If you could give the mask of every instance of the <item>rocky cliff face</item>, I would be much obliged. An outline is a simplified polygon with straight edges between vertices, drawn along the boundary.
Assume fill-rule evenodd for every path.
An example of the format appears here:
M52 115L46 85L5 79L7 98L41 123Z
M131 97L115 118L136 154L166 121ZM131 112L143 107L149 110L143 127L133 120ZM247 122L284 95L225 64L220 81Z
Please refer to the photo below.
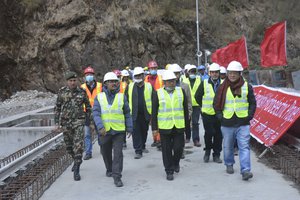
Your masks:
M1 94L0 98L4 99L19 90L35 89L56 92L64 83L63 73L67 70L73 70L82 75L82 66L93 65L100 76L110 70L127 66L143 66L151 59L155 59L162 68L168 63L178 63L182 65L189 63L196 63L195 53L196 47L195 0L147 0L143 1L127 0L14 0L7 1L0 1L0 86ZM259 63L259 44L262 40L264 28L277 21L287 19L291 21L288 25L289 33L288 38L289 58L295 66L300 65L299 51L300 47L299 22L300 17L296 13L300 13L299 5L296 0L285 1L274 1L268 0L262 1L231 1L227 0L217 1L204 0L199 2L200 12L200 43L201 49L209 49L213 51L237 39L243 34L247 36L250 61L253 67ZM274 12L277 10L281 12L280 16Z

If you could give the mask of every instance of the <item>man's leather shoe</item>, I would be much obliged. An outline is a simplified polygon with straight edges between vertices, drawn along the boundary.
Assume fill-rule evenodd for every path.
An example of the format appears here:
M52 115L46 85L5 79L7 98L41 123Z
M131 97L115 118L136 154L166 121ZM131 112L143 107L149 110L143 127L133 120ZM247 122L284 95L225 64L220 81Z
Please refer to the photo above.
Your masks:
M174 178L173 174L167 174L167 175L166 179L170 181L174 180Z
M92 158L92 155L90 154L86 154L83 159L84 160L88 160Z

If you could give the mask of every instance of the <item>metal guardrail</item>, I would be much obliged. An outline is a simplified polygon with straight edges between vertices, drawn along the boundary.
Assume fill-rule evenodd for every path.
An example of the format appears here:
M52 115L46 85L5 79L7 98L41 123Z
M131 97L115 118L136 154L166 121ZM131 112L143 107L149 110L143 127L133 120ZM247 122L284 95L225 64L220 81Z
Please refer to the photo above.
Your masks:
M53 131L44 137L37 140L31 144L23 148L8 156L0 160L0 169L14 161L22 156L23 156L30 151L36 148L52 138L58 135L61 132L57 132Z
M23 167L27 164L34 159L35 159L40 155L56 145L57 144L62 142L63 135L61 133L45 141L46 142L40 144L33 149L29 151L28 152L26 148L26 153L16 159L15 155L13 161L11 158L11 162L7 163L6 161L6 165L0 168L0 180L3 181L17 171L22 167ZM49 135L53 136L51 133Z

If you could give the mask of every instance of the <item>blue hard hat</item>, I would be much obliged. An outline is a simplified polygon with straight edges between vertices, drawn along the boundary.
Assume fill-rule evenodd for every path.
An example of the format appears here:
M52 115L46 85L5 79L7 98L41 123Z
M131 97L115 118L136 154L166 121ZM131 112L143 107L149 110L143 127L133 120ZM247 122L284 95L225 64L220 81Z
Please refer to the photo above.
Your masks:
M201 65L200 66L199 65L197 69L200 70L205 70L205 66Z

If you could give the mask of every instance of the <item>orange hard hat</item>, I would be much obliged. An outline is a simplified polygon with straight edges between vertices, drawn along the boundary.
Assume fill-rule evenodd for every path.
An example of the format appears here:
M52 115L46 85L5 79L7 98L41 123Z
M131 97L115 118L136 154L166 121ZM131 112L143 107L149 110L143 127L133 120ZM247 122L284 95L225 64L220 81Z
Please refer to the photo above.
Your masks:
M158 67L158 65L156 61L152 60L153 61L149 61L148 64L148 68L154 68Z
M90 66L89 66L84 70L84 74L88 74L89 73L94 74L95 73L93 68Z

